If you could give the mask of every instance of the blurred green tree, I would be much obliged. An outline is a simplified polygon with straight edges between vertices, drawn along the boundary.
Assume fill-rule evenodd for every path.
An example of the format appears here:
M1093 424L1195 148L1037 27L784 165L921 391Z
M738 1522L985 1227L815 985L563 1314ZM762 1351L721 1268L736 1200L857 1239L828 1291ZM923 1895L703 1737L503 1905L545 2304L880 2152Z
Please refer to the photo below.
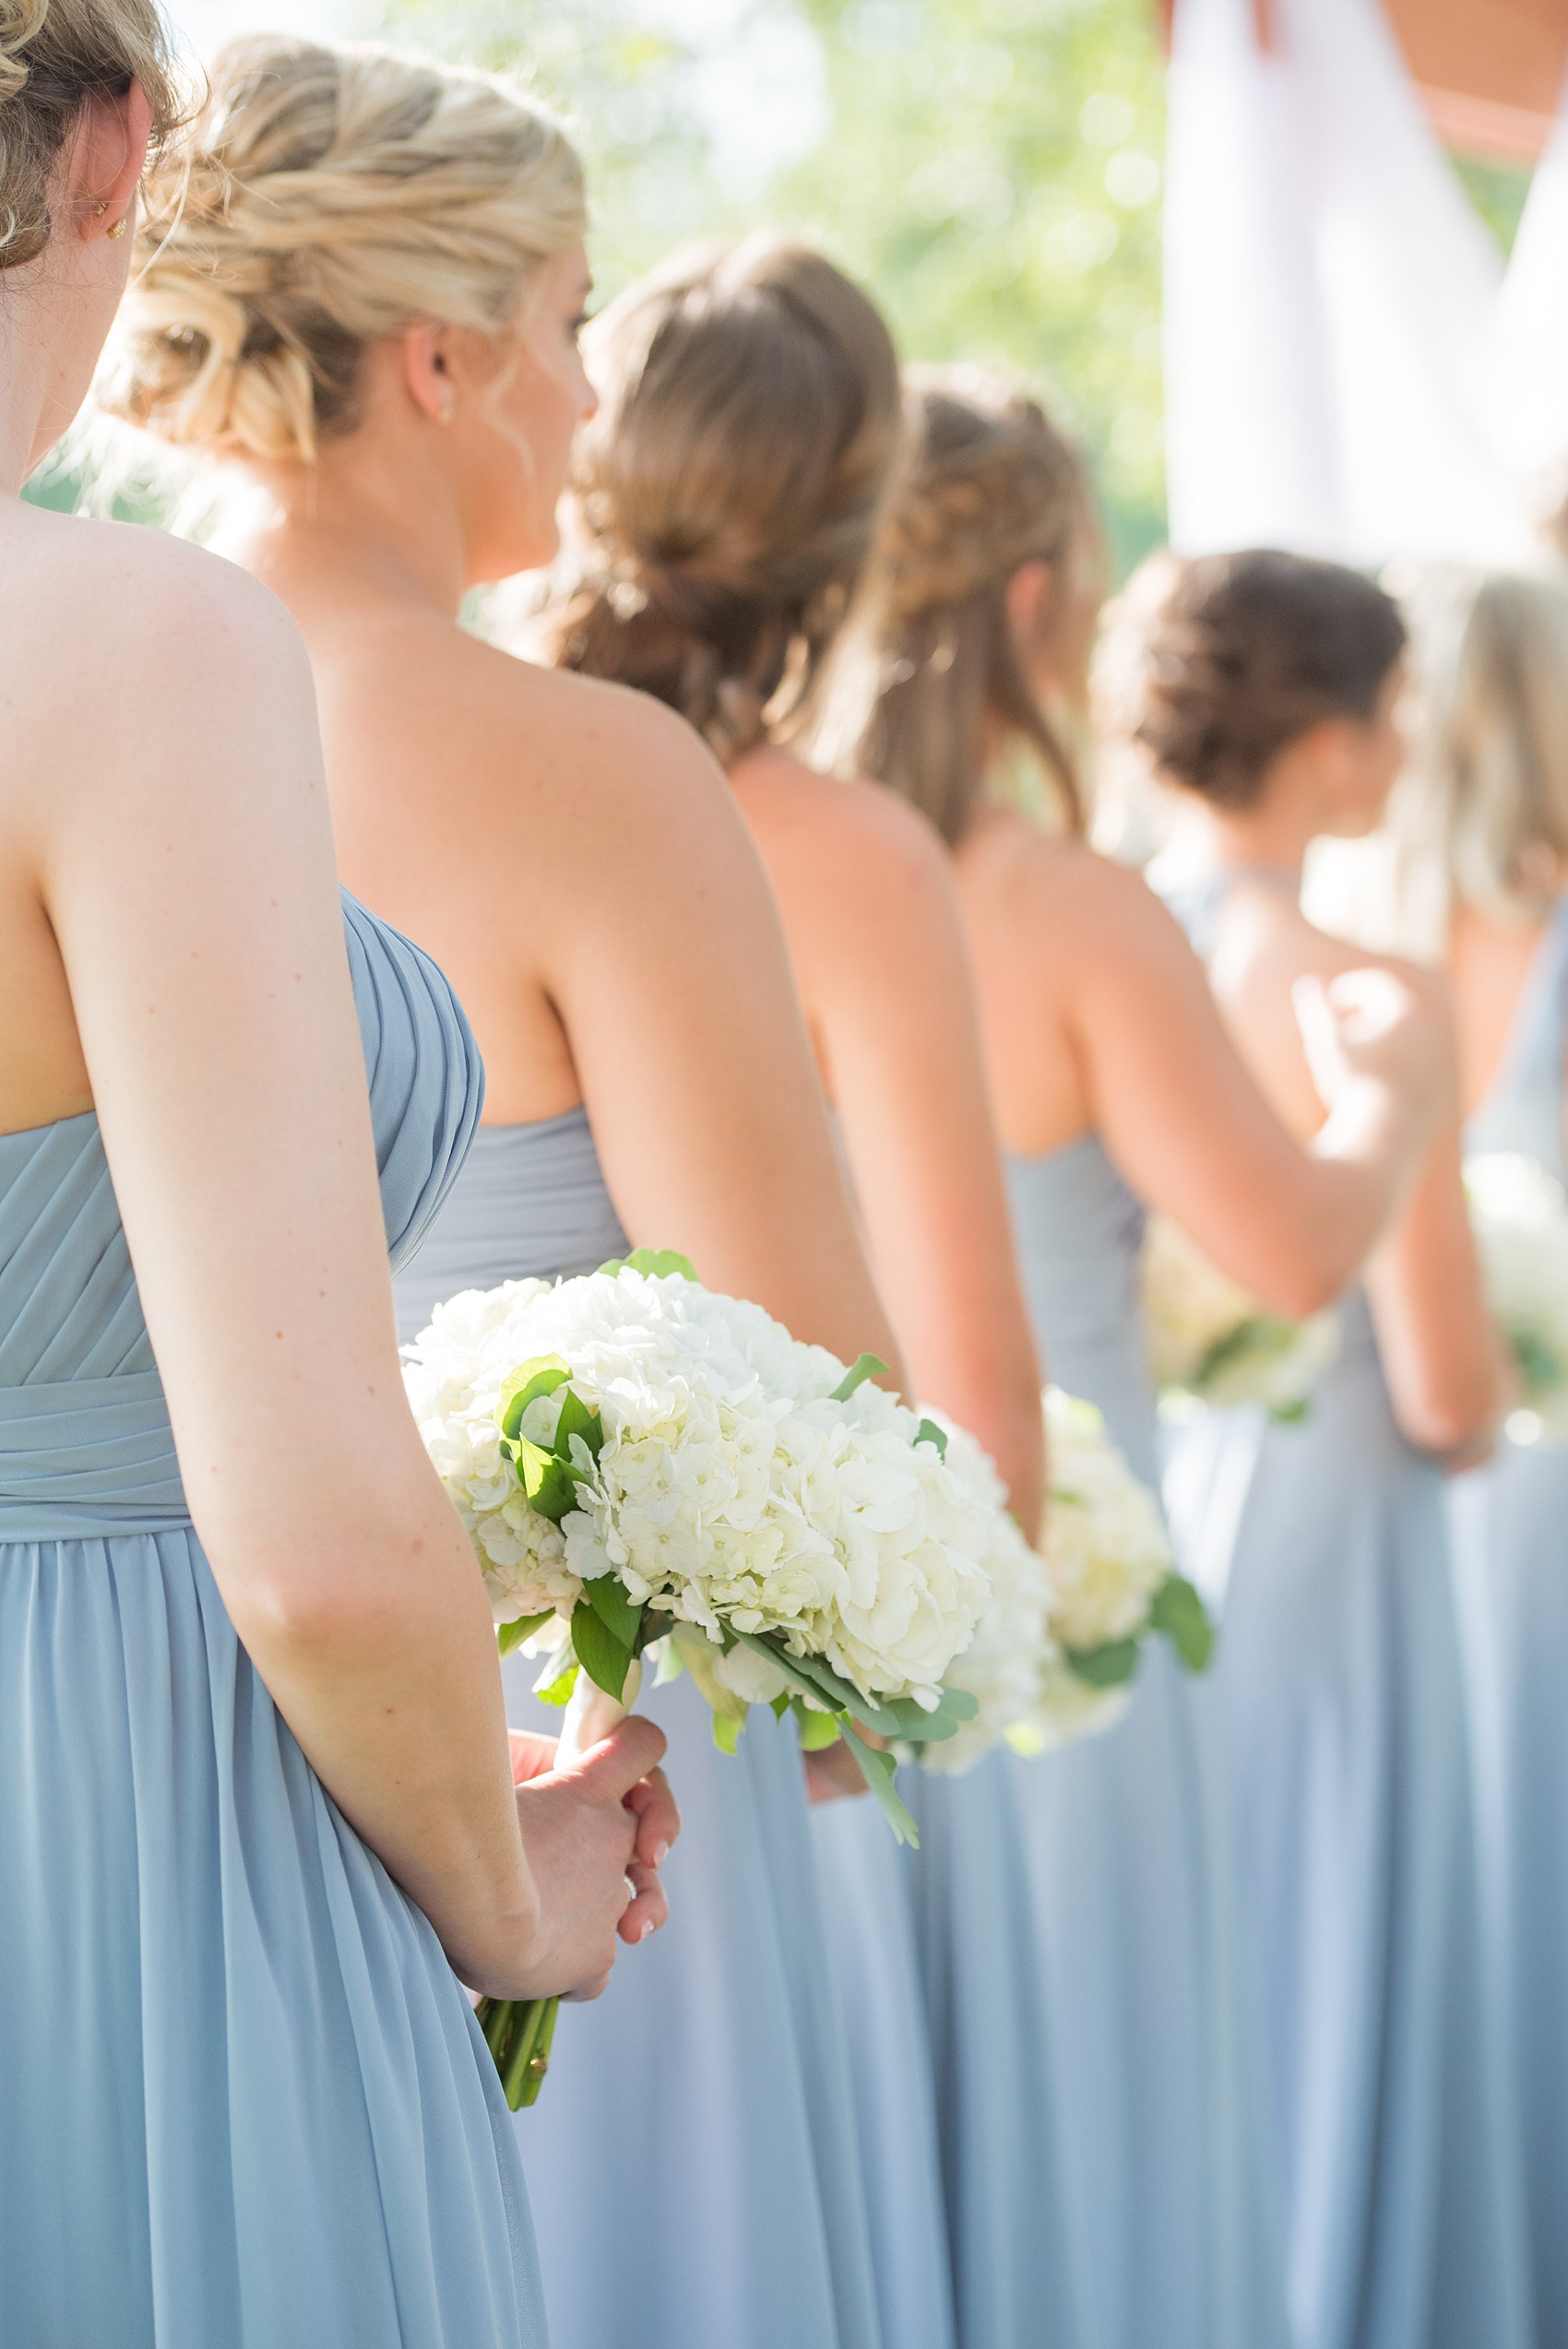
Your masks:
M1164 89L1151 0L737 0L701 10L629 0L370 0L365 28L502 66L527 65L579 125L593 179L596 269L607 291L680 240L763 222L819 236L883 301L909 359L980 361L1022 374L1082 439L1096 469L1121 569L1163 535L1158 324L1158 215ZM749 104L752 136L732 116Z

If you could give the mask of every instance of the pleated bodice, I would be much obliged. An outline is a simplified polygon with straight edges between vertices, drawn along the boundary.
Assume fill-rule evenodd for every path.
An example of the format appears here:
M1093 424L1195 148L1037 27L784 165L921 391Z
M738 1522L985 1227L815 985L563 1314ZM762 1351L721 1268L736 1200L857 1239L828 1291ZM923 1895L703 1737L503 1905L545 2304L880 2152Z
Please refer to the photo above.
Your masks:
M427 1324L435 1305L465 1288L495 1287L506 1279L566 1276L588 1273L627 1250L628 1242L604 1179L585 1107L545 1121L481 1128L413 1264L395 1283L400 1336L407 1342Z
M1141 1478L1158 1487L1155 1403L1145 1361L1138 1297L1139 1262L1146 1220L1145 1210L1118 1172L1098 1135L1089 1133L1061 1148L1029 1157L1012 1156L1004 1163L1025 1293L1050 1380L1100 1408L1115 1440Z
M188 1520L172 1432L95 1112L0 1136L0 1538L49 1540L178 1525ZM434 964L344 893L345 934L369 1082L384 1216L394 1264L416 1248L467 1149L482 1101L482 1067L460 1006Z

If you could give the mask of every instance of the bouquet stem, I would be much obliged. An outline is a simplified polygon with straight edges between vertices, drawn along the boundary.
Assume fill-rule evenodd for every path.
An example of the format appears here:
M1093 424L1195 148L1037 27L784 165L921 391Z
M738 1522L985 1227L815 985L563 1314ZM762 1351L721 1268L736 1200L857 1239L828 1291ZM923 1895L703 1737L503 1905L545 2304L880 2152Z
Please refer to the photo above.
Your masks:
M547 2072L560 2001L559 1996L525 2000L481 1999L475 2013L497 2068L507 2104L513 2112L534 2105ZM612 1733L636 1702L641 1679L641 1662L633 1660L619 1701L600 1690L580 1667L576 1687L568 1703L557 1749L557 1769L571 1767L587 1750Z

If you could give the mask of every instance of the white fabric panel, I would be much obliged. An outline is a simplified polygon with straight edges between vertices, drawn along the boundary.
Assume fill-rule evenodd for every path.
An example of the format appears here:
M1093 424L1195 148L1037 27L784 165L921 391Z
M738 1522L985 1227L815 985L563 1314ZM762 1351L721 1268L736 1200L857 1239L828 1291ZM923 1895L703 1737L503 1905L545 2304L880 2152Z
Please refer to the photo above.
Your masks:
M1275 46L1259 51L1252 0L1177 0L1172 63L1166 237L1168 461L1172 540L1183 552L1271 542L1360 563L1457 554L1497 559L1515 550L1518 486L1494 433L1491 370L1502 263L1429 125L1377 0L1272 0Z

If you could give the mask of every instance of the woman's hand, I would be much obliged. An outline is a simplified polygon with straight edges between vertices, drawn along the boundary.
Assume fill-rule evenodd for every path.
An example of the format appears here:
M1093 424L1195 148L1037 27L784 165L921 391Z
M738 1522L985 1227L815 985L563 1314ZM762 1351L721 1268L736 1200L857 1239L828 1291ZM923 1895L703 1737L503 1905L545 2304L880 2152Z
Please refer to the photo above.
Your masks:
M613 1962L615 1936L635 1945L664 1922L669 1911L658 1871L680 1829L679 1813L658 1761L665 1749L664 1734L643 1716L631 1716L569 1769L556 1770L556 1740L511 1731L512 1769L524 1845L540 1900L540 1922L518 1973L509 1965L503 1988L481 1984L493 1994L517 1998L557 1994L589 1999L603 1991Z
M1314 973L1298 979L1291 990L1292 1004L1313 1084L1326 1108L1333 1109L1356 1080L1372 1080L1397 1093L1419 1109L1429 1134L1458 1111L1457 1062L1452 1020L1437 982L1424 974L1369 967L1342 972L1324 980Z
M829 1747L803 1752L802 1756L809 1802L814 1806L863 1796L870 1792L865 1777L847 1743L841 1738ZM884 1742L864 1732L866 1743L880 1747Z

